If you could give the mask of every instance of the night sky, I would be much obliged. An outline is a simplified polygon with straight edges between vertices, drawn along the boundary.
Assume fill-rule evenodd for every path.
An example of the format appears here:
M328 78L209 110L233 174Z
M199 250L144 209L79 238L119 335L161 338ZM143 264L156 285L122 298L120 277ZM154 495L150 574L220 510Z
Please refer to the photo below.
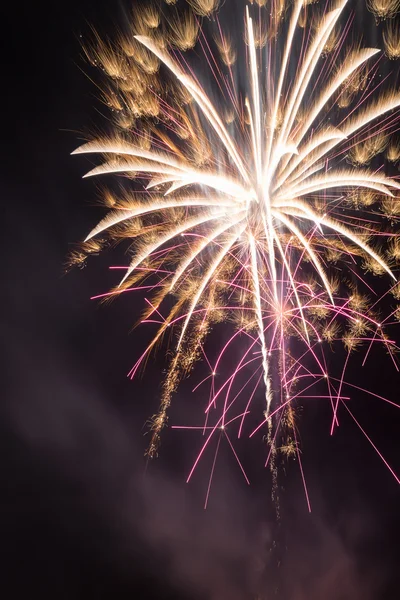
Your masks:
M139 299L124 297L107 307L90 300L91 295L105 291L116 282L107 267L123 259L123 249L89 260L88 266L65 274L64 263L73 243L81 240L104 213L96 204L96 182L80 178L90 169L90 159L69 156L89 131L101 129L107 112L96 99L96 89L86 75L79 38L91 22L111 33L123 14L117 3L89 0L45 1L8 3L2 29L3 44L2 93L3 98L1 199L3 208L1 324L3 356L0 432L0 506L1 584L4 598L78 599L93 600L134 598L228 600L266 599L293 600L393 600L399 597L399 486L344 410L334 437L329 437L330 407L314 402L303 407L300 429L302 454L313 510L309 515L296 462L289 462L280 476L282 521L278 527L270 501L270 473L262 468L265 450L259 438L242 450L253 482L247 487L230 454L222 448L208 510L202 510L210 461L205 461L189 486L184 482L202 440L187 433L165 432L159 459L147 466L143 454L147 443L146 420L156 410L164 361L162 354L153 359L142 379L132 382L125 376L143 348L146 334L132 329L142 305ZM371 398L353 394L351 408L395 470L400 471L399 435L400 411ZM348 379L398 402L400 378L385 353L373 353L368 368L361 368L361 353L354 355ZM176 397L170 421L187 420L192 410L189 384Z

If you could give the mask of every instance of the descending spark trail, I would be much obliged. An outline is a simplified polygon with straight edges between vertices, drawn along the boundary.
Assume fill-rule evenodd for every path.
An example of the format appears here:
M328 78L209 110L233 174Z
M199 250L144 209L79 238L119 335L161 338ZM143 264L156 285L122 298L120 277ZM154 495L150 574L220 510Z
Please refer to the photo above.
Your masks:
M206 380L212 383L205 419L210 419L210 408L221 410L207 435L207 441L228 422L238 423L240 437L255 392L246 397L245 409L239 405L244 392L231 398L236 382L242 387L245 366L257 373L261 363L266 405L262 421L253 433L266 425L271 454L275 457L277 435L284 436L287 455L299 456L295 418L295 400L311 387L324 381L333 411L332 430L337 426L346 366L351 351L364 342L382 345L394 360L395 343L387 337L367 296L357 290L354 277L371 290L366 273L386 274L396 281L392 266L400 260L400 244L393 228L385 233L380 225L382 212L394 225L400 212L396 205L400 183L376 165L376 156L388 149L387 160L398 161L388 136L399 127L400 93L375 82L378 63L371 63L380 50L346 45L346 36L354 17L350 16L339 38L339 21L346 18L347 0L319 12L297 0L290 9L283 1L272 0L271 8L246 6L244 24L245 53L238 59L230 37L224 34L219 14L200 24L200 17L180 19L175 8L164 7L152 26L137 12L129 33L120 34L117 44L102 43L96 33L94 47L85 51L93 65L100 66L109 79L103 96L114 112L116 127L111 135L83 144L74 154L101 153L107 160L90 171L87 176L121 174L146 183L143 191L105 192L105 204L113 210L93 229L71 261L81 263L89 253L97 253L108 240L133 240L134 254L112 296L131 290L155 290L142 321L160 324L157 334L131 371L132 377L170 327L180 331L163 389L160 411L153 419L149 456L156 454L172 396L181 380L206 353L203 344L215 324L232 322L236 329ZM227 347L237 339L238 333L248 341L237 366L218 390L214 376ZM217 87L207 92L185 52L199 41ZM328 373L325 343L332 345L341 340L348 353L339 383ZM370 240L390 238L386 256ZM204 33L211 27L220 60ZM203 1L197 0L196 15L209 16L213 10L198 12ZM391 295L400 300L400 287L395 282ZM272 382L277 374L281 384L279 391ZM391 313L399 319L400 308Z

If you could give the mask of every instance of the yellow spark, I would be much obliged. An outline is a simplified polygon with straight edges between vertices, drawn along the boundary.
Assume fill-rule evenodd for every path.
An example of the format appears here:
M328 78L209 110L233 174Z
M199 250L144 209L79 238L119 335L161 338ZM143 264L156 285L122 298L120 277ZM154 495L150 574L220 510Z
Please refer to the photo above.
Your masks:
M396 300L400 300L400 283L398 283L392 288L391 293Z
M142 68L144 72L150 74L154 74L158 72L160 63L158 58L152 53L142 46L141 46L139 51L134 54L133 58L138 65Z
M142 20L146 26L150 29L155 29L159 26L160 22L160 14L157 8L153 4L149 3L142 6L138 12Z
M397 263L400 262L400 239L396 236L391 239L391 240L388 247L387 253L389 260L393 260L397 262Z
M270 34L266 18L260 18L254 22L253 32L250 35L246 27L244 34L244 40L247 45L254 44L255 48L262 48L266 45L269 38Z
M396 138L395 139L391 141L387 149L386 156L387 160L393 163L397 163L400 159L400 145L399 140L400 139Z
M349 332L348 332L344 334L342 339L344 346L348 352L352 352L356 350L360 346L361 342L361 340L356 338L353 333Z
M383 32L383 39L385 48L385 52L389 59L393 60L400 58L400 29L399 24L394 21L390 21L386 26Z
M220 0L187 0L194 12L198 15L202 17L208 17L219 8Z
M83 47L85 54L91 64L101 68L111 79L123 79L126 77L126 73L128 66L126 59L112 44L101 39L100 35L93 28L93 39L90 45L84 46Z
M360 293L355 290L349 298L349 306L356 311L360 313L365 312L368 307L369 303L369 297Z
M340 30L335 28L329 37L323 49L323 54L330 54L337 46L338 42L340 38Z
M396 198L383 198L381 202L381 207L384 214L388 219L392 221L396 221L400 216L400 200Z
M176 47L183 51L187 51L193 48L196 44L199 31L199 24L191 11L185 11L185 13L172 17L169 23L168 38L172 46Z
M214 35L214 39L220 54L222 60L226 66L231 67L236 61L237 53L232 40L228 34L222 34L220 31Z
M340 338L340 326L338 322L334 320L329 326L324 328L322 334L323 339L327 341L330 345L331 344L335 341Z
M372 136L352 147L349 152L348 157L351 163L357 166L368 165L373 158L384 151L388 143L388 137L384 134L377 134L379 135Z
M397 14L400 9L400 0L366 0L368 10L374 14L377 20L377 21L392 18Z

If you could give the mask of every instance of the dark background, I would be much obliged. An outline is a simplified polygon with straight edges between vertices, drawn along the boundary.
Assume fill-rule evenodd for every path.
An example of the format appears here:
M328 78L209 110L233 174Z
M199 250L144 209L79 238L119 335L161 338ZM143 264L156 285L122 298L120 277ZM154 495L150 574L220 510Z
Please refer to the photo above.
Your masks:
M84 133L102 124L95 88L84 73L79 37L92 22L110 32L123 14L116 4L87 0L58 3L44 1L37 3L9 3L2 28L2 94L3 98L1 199L2 207L2 308L0 313L3 355L2 398L0 417L0 572L4 598L39 597L43 599L168 598L240 600L259 596L291 600L390 599L398 598L398 541L400 530L398 485L347 415L341 414L341 427L329 437L329 409L314 404L303 408L301 431L303 459L314 511L308 514L297 463L290 463L281 475L282 521L278 528L270 501L268 472L262 469L264 450L259 441L249 446L247 458L254 483L247 489L229 454L222 448L208 511L203 511L205 484L210 465L207 459L190 485L183 483L201 440L169 430L165 435L160 458L146 468L144 457L146 422L157 406L162 356L152 362L143 380L131 382L125 377L143 345L142 335L131 331L140 307L137 299L124 298L105 308L88 299L115 283L107 267L117 261L108 254L89 262L88 268L64 274L63 265L72 242L81 240L103 213L94 203L96 192L93 181L80 179L90 166L86 158L69 156ZM374 399L352 394L352 409L393 467L399 469L399 411ZM348 379L398 401L399 378L385 353L374 353L367 368L360 369L360 356L354 358ZM185 389L175 399L183 416L192 410Z

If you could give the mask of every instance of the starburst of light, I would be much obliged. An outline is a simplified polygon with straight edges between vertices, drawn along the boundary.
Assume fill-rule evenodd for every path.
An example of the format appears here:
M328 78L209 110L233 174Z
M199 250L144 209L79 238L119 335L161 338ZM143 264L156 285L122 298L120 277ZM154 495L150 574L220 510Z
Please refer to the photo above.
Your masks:
M372 345L381 344L395 363L396 344L383 332L383 325L397 317L397 307L386 321L378 318L378 300L362 271L392 278L394 298L398 290L392 266L400 257L394 231L380 231L380 212L397 222L399 182L375 166L376 157L386 151L399 160L390 138L398 123L400 93L391 88L384 90L375 76L379 65L379 50L346 43L353 16L341 27L346 0L320 12L296 0L291 8L276 0L267 8L250 6L245 9L243 52L223 30L215 0L189 0L195 15L164 8L162 16L152 5L141 10L128 34L120 34L117 45L104 44L96 33L94 46L85 51L93 64L100 66L110 80L103 97L115 112L117 126L112 134L83 144L74 154L102 153L107 159L86 176L121 174L139 180L137 190L105 195L111 211L91 232L82 247L72 258L81 263L87 253L98 252L107 238L134 240L134 252L119 284L106 298L137 289L154 291L141 322L158 322L158 331L131 371L131 377L171 327L178 331L172 360L164 383L159 411L153 418L149 456L156 455L171 399L183 376L189 374L198 358L208 361L204 345L211 328L222 322L234 330L214 364L209 363L211 388L206 408L205 441L193 469L211 440L219 432L224 435L241 466L226 426L236 423L240 437L256 390L263 384L266 405L259 425L250 434L265 427L270 448L267 461L275 471L276 452L297 457L302 471L295 421L295 402L314 394L305 392L322 381L332 408L332 432L338 423L338 405L347 403L345 375L350 353L362 345L367 345L366 360ZM239 337L247 340L238 363L219 387L214 383L226 351ZM328 373L324 341L328 348L340 338L348 354L340 378ZM200 75L183 52L198 44L216 84L200 83ZM391 16L398 4L372 0L367 5L378 17ZM373 241L388 237L392 240L386 256ZM251 367L251 375L238 393L234 393L236 382L243 380L245 367ZM214 31L208 38L198 17L215 16L204 23ZM289 431L282 446L277 445L278 431ZM385 38L386 49L395 45L394 33ZM220 415L210 423L210 411L218 407ZM301 351L291 349L291 339L303 347ZM358 292L355 281L368 290L368 294ZM274 380L278 372L281 383L278 391ZM138 191L144 180L145 191Z

